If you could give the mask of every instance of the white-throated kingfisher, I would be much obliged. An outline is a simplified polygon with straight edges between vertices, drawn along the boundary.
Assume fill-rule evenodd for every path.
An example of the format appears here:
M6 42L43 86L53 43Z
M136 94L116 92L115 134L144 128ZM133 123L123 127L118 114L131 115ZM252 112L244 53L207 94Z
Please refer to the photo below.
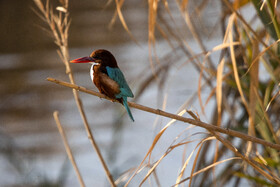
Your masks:
M90 75L91 79L98 89L100 93L104 94L110 98L118 101L123 104L129 115L132 121L134 121L134 119L131 112L127 102L127 97L134 97L132 92L128 85L122 72L118 67L117 62L115 58L109 51L102 49L94 50L89 57L84 57L80 58L70 61L72 63L91 63L92 65L90 69Z

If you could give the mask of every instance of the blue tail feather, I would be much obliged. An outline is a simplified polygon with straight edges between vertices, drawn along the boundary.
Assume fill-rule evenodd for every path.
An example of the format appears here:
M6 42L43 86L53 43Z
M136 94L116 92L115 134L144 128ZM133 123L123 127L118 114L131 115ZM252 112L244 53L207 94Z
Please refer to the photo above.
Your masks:
M125 108L126 109L129 116L134 123L134 119L131 112L127 102L127 98L125 97L123 97L123 104Z

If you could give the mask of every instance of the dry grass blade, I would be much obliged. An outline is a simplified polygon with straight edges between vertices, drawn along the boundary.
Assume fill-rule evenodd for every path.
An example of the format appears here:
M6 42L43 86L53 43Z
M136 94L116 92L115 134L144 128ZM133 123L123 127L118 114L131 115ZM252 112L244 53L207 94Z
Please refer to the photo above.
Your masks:
M162 160L162 159L166 157L170 151L174 149L171 149L171 150L163 154L161 157L153 166L148 172L144 178L139 185L140 186L144 185L143 184L146 180L152 173Z
M235 57L235 53L233 43L233 36L232 27L229 27L229 41L231 45L230 46L230 54L232 62L234 75L235 81L239 92L241 96L241 99L244 105L248 112L248 104L244 96L244 95L241 84L238 73L237 65ZM229 25L232 26L235 19L235 14L232 14L229 19Z
M190 0L182 0L181 5L180 3L180 8L181 10L185 10L188 5L189 1Z
M45 11L44 5L43 4L41 0L34 0L34 2L41 12L44 13Z
M256 151L256 154L262 164L266 166L268 165L268 163L265 159L259 152L260 151Z
M280 91L278 91L271 99L267 105L265 111L267 112L269 109L272 102L280 95Z
M280 39L276 41L272 44L264 49L263 51L259 52L250 65L247 71L243 76L247 75L247 74L251 69L252 66L257 62L259 62L259 59L271 48L280 42Z
M231 43L233 44L229 43L225 43L225 42L221 44L214 47L211 51L207 52L208 57L211 53L222 50L231 46L231 45L235 46L240 45L240 42L236 41L234 42Z
M60 134L63 140L64 146L66 150L68 157L71 162L72 166L73 166L76 173L81 187L84 187L85 185L82 177L78 168L75 160L69 145L68 142L66 135L62 126L59 119L58 115L58 111L55 111L53 114L54 118L58 128Z
M202 97L201 99L202 82L203 71L206 69L205 66L206 59L213 53L217 51L222 50L231 46L231 45L230 43L226 43L224 40L224 43L219 45L215 46L212 50L208 51L204 57L204 60L202 66L200 66L200 73L199 78L198 91L198 97L200 106L203 114L205 114L204 111L204 109L214 94L217 89L213 89L206 100L205 104L203 106ZM240 45L240 42L233 42L232 46L233 45L236 46L236 45ZM222 77L221 78L222 80Z
M121 9L121 7L123 3L123 0L120 4L119 0L115 0L116 4L116 7L119 18L124 28L131 38L136 44L140 46L140 45L137 40L133 35L129 29L123 16Z
M187 123L204 128L210 131L214 131L226 134L230 136L232 136L240 138L246 141L251 141L255 143L262 144L263 146L267 146L280 151L280 145L271 143L256 137L249 136L246 134L226 128L219 127L214 125L208 124L201 121L183 117L175 114L170 113L157 109L155 109L145 106L131 102L128 102L128 106L144 111L158 115L159 115ZM62 81L52 78L47 78L48 81L67 87L93 95L102 98L104 98L111 101L111 99L104 95L94 91L86 89L86 88Z
M199 142L199 143L196 147L200 146L199 147L199 148L196 155L195 159L193 163L193 167L192 168L190 177L189 186L191 186L191 184L194 174L195 168L197 164L198 159L203 146L204 142L216 139L214 136L209 137L203 139L203 140ZM175 181L178 182L180 181Z
M223 163L224 163L231 160L237 160L241 158L238 157L234 157L220 161L214 163L194 173L193 174L193 175L184 179L172 186L173 187L174 185L174 187L186 181L191 179L193 177L201 173L207 171L205 170L211 169L211 168Z
M123 183L129 179L130 175L131 175L135 172L137 168L135 167L133 167L126 171L122 174L121 175L115 182L116 185L121 185L119 184ZM141 172L141 171L146 168L150 168L152 167L148 164L144 164L137 172L137 174ZM160 186L158 181L156 180L158 180L156 175L155 174L155 179L158 185L159 186Z
M148 1L149 7L149 29L148 33L149 31L148 37L149 35L149 43L153 43L155 42L155 38L154 35L156 22L157 16L158 1L156 0L150 0Z
M162 1L167 12L173 23L175 23L175 21L173 17L169 7L168 2L167 0L164 0Z
M188 11L186 10L188 9L180 9L181 11L181 13L186 23L192 34L194 38L197 42L203 53L206 53L207 51L205 46L202 41L202 37L199 36L199 31L198 31L193 23L192 19L191 19ZM211 60L207 55L206 59L208 63L208 65L212 68L214 68L213 62ZM181 8L183 8L182 5ZM177 3L178 5L178 0Z
M267 3L267 0L263 0L263 2L260 8L260 10L263 10L264 5Z
M171 151L177 147L187 144L192 142L193 141L189 141L185 142L179 143L175 145L169 147L168 149L161 157L153 166L148 172L144 178L141 182L139 186L142 186L143 184L147 179L155 170L155 168L159 165L163 158L165 158Z
M254 89L254 92L256 96L256 100L257 100L261 107L262 113L263 111L262 115L263 113L263 118L265 118L266 122L267 125L269 129L271 134L272 134L272 136L277 144L280 144L280 141L274 130L274 126L273 126L272 122L271 122L266 110L265 111L265 107L262 100L261 99L257 90L258 89Z
M117 9L116 9L112 18L109 24L109 28L111 29L115 23L118 16L118 12ZM124 2L124 0L119 0L121 1L118 1L119 8L121 9ZM111 3L112 3L113 0L108 0L105 6L105 8Z
M136 169L137 168L130 168L130 169L126 171L122 174L121 173L121 177L120 175L119 177L115 182L116 185L118 185L128 180L130 175L132 175ZM145 167L147 166L142 166Z
M218 64L217 72L217 76L216 95L217 109L218 115L217 124L215 125L219 126L221 125L222 117L222 87L223 75L224 65L225 61L223 57L219 65ZM215 153L213 162L216 163L216 162L218 158L219 143L220 142L216 141L215 149ZM213 168L214 184L216 185L215 168L214 166ZM190 181L191 183L191 180Z
M159 61L158 57L156 53L155 44L155 30L157 17L158 5L158 1L156 0L148 0L148 36L149 54L149 59L152 71L155 77L157 78L156 72L155 69L153 62L153 58L152 55L154 51L154 56L157 62L159 63Z
M231 44L230 43L226 43L226 41L223 42L225 43L215 46L211 51L207 52L206 56L210 56L213 53L217 51L223 50L224 49L230 47ZM201 107L204 112L204 109L207 105L215 93L217 93L217 88L218 87L214 87L216 88L213 88L208 97L204 105L202 105L202 100L199 94L199 99ZM220 80L219 81L218 78L219 69L218 68L217 71L217 86L221 80L221 84L224 77L219 77ZM235 46L240 45L240 42L233 42L232 46L233 45ZM202 85L201 84L202 72L200 74L199 85ZM199 86L198 91L200 93L202 88ZM201 70L205 68L202 65ZM217 100L217 96L216 94L216 98ZM218 88L218 89L222 89L220 88ZM219 95L222 96L222 95L223 94ZM217 67L219 68L219 66ZM219 105L217 106L219 107ZM217 109L219 110L219 108ZM224 62L223 63L224 65ZM218 123L219 125L219 122Z
M221 113L222 109L222 87L223 75L224 65L225 61L223 57L222 59L219 65L218 64L217 73L217 80L216 93L216 97L218 113L218 120L217 125L220 126L221 122L221 117L222 117Z
M188 164L190 160L190 159L192 156L194 152L197 148L198 146L203 144L203 142L214 138L215 137L208 137L206 138L205 138L201 141L200 141L193 151L191 153L185 162L179 174L179 175L176 180L176 186L178 186L178 184L181 180L181 178L182 178ZM200 148L198 152L201 150L201 145ZM195 165L195 161L193 167L193 169ZM190 184L189 185L190 187Z
M207 98L203 107L204 109L206 107L211 100L212 98L215 94L217 90L216 89L218 88L214 87L209 94Z

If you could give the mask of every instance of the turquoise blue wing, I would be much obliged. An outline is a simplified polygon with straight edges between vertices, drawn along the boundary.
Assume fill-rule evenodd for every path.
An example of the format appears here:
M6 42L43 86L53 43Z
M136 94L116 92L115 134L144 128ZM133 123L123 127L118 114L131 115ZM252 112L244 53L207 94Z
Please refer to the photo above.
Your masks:
M109 77L113 80L115 81L119 84L120 90L121 91L117 96L116 94L116 98L129 97L134 97L133 93L132 92L127 83L123 74L119 68L116 68L106 67L107 72Z

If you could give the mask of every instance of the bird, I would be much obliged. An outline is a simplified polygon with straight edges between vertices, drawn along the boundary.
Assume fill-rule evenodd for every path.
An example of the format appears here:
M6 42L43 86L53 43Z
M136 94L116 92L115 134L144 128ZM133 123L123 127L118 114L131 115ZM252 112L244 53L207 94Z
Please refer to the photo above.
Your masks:
M122 104L125 108L131 120L134 122L134 119L127 102L127 97L133 98L134 96L122 72L119 68L116 60L112 53L107 50L103 49L99 49L93 51L89 56L83 57L69 61L72 63L91 63L90 74L91 79L94 84L98 88L99 92L107 96L112 100L116 100Z

